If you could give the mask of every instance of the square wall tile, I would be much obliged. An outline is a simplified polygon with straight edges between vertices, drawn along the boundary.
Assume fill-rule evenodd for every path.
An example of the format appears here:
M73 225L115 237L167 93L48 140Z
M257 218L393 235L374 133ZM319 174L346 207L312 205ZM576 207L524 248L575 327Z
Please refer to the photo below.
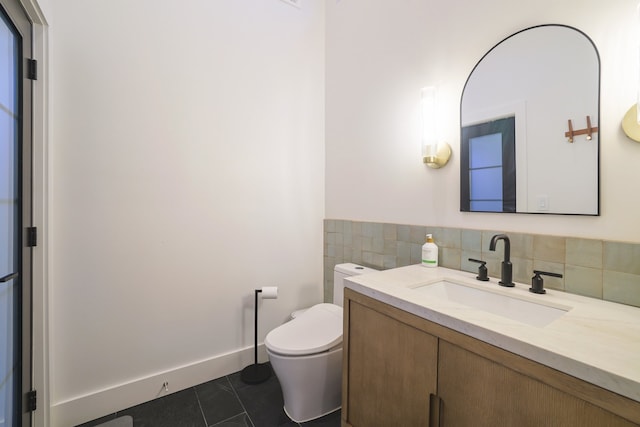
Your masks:
M335 226L336 220L330 219L325 219L324 222L324 228L325 232L335 232Z
M334 237L334 243L337 245L343 245L344 240L343 239L343 233L339 232L335 232L337 233L329 233L332 234Z
M325 233L325 242L330 245L334 245L336 242L336 237L337 233L333 232L327 232L329 233Z
M374 268L378 270L383 270L384 268L384 255L376 253L372 254L372 263L368 266Z
M411 242L411 227L408 225L397 225L396 230L397 236L397 240L408 243Z
M394 224L383 224L383 236L384 240L397 240L397 226Z
M396 247L396 255L398 259L399 264L404 265L409 265L411 256L411 244L407 242L403 241L398 241Z
M613 242L605 242L604 246L603 269L613 271L638 275L640 274L640 244Z
M569 265L593 268L594 269L602 269L603 261L603 243L601 240L597 240L573 238L566 238L566 247L565 262Z
M475 230L461 230L461 248L465 251L472 251L478 253L482 252L482 232Z
M372 266L374 265L373 254L372 252L368 251L363 251L362 254L362 263L367 266Z
M382 223L373 223L372 232L373 230L373 237L376 238L384 240L384 228Z
M534 260L538 260L559 263L565 263L566 241L564 237L536 235L533 238L533 256Z
M351 230L353 235L356 236L361 236L362 234L362 223L358 221L354 221L352 222L351 223Z
M398 267L397 263L397 259L395 256L391 255L384 255L383 258L383 268L385 269L389 269Z
M386 255L391 255L395 256L397 254L397 250L398 242L395 240L384 240L383 245L384 243L384 247L383 254Z
M509 237L511 245L511 256L519 258L532 259L533 257L533 236L529 234L515 233L506 233ZM564 258L564 251L563 256Z
M385 241L380 237L374 237L372 240L372 251L375 253L379 254L383 254L384 253Z
M344 221L343 224L343 233L351 235L352 233L352 221Z
M421 245L425 243L426 241L427 228L424 226L411 226L410 229L410 239L411 243L418 243Z
M575 294L602 299L603 295L603 286L602 271L601 269L570 265L565 265L565 291Z
M483 258L486 262L486 266L488 270L488 276L494 278L500 278L501 276L501 265L502 259L498 260L497 258L493 258L485 257Z
M525 284L530 284L533 276L533 266L534 262L530 259L519 258L515 257L517 258L512 258L512 263L513 281Z
M417 264L421 263L422 255L422 244L412 243L411 243L410 264Z
M361 246L363 251L372 251L373 245L373 238L368 236L363 236L361 239Z
M459 270L461 265L461 249L456 249L444 247L440 247L438 251L438 265L444 267Z
M603 275L603 299L614 302L640 307L640 275L631 274L604 270Z
M456 249L461 249L461 230L456 228L440 228L438 231L439 235L434 235L436 243L442 247Z
M373 228L374 224L369 222L366 222L362 223L362 235L365 237L373 237Z
M350 258L349 262L351 262L357 264L361 264L363 263L362 256L362 250L353 248L350 253Z

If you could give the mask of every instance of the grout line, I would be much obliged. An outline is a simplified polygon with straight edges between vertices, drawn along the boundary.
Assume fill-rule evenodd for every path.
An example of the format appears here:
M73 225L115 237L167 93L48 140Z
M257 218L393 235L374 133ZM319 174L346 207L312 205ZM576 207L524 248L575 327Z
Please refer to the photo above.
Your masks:
M230 380L228 375L225 377L234 394L240 403L240 404L251 424L251 426L255 427L255 425L253 421L244 404L240 398L238 394Z
M196 396L196 397L204 423L204 427L208 427L209 425L203 410L201 401L200 400L199 395L195 386L193 387L192 387Z
M214 427L222 424L230 420L239 416L240 415L245 414L247 417L248 419L248 415L245 410L245 412L240 413L230 417L224 420L222 420L218 422L217 423L206 427Z

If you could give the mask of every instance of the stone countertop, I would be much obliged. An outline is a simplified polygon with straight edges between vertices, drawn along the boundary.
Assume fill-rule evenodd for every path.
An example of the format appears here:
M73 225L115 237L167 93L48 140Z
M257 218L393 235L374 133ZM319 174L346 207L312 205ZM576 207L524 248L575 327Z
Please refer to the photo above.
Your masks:
M419 264L346 278L346 287L390 305L568 374L634 400L640 402L640 308L600 300L547 289L547 293L540 295L529 292L530 285L517 283L512 289L498 286L498 279L492 278L487 283L475 280L476 274L443 268L425 268ZM418 292L414 288L437 282L443 279L540 304L568 310L565 314L543 327L530 325L485 311Z

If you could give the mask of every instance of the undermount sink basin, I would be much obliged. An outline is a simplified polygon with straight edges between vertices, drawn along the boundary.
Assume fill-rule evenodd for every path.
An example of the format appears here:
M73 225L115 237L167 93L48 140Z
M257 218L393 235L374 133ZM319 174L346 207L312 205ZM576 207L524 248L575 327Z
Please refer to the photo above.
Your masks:
M536 327L544 327L565 314L571 308L562 308L530 301L517 297L480 289L447 280L442 280L437 282L413 288L417 292L484 311Z

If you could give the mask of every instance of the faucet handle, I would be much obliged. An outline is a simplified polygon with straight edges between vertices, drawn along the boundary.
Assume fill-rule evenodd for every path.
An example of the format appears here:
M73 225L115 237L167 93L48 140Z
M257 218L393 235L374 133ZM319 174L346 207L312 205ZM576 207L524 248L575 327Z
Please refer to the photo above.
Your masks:
M471 258L467 259L472 262L479 263L480 265L478 268L478 276L475 278L480 281L489 281L487 268L486 265L486 261L479 260Z
M544 283L543 278L540 276L543 275L562 278L563 274L542 271L538 270L534 270L534 277L532 277L532 287L528 290L533 293L542 294L546 293L546 290L544 288Z

